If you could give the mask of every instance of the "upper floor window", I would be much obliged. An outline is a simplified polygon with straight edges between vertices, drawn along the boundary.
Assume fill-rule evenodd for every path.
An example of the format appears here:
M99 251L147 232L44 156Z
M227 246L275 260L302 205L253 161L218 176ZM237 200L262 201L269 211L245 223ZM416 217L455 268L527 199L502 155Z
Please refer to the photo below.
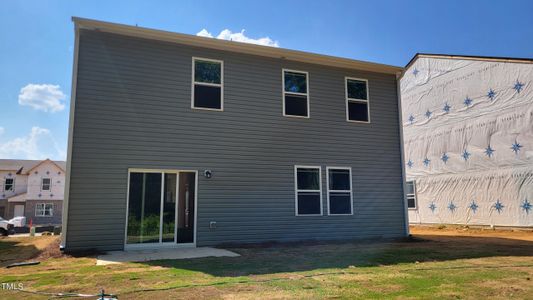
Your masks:
M44 191L50 191L51 187L51 179L49 178L42 178L41 190Z
M345 81L346 85L346 113L348 121L370 123L369 108L369 103L368 82L366 79L362 79L352 78L346 77Z
M333 215L349 215L353 214L352 187L351 168L347 167L328 167L327 172L328 190L327 188L328 206L328 214Z
M223 61L201 58L197 58L193 57L192 78L192 102L191 104L192 108L214 110L223 110Z
M416 186L415 181L407 181L406 186L406 196L407 200L408 208L412 209L416 209L417 204L416 194Z
M53 204L49 203L37 203L35 207L35 216L48 217L54 216L53 215Z
M296 215L322 215L321 171L321 167L309 166L295 166L295 173L296 211Z
M309 102L308 79L308 72L290 70L284 69L283 72L283 116L289 116L309 118Z
M6 178L4 184L4 191L13 191L14 189L14 178Z

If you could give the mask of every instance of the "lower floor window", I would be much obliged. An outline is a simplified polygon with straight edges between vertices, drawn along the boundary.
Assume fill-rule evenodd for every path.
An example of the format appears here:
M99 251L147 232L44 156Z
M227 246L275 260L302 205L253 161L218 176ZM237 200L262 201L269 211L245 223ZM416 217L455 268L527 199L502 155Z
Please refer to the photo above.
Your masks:
M321 177L321 167L300 166L296 166L295 169L296 201L296 215L322 215Z
M38 203L40 204L36 204L35 211L35 216L49 217L53 216L53 204L47 203Z
M347 167L327 167L328 191L328 213L331 215L351 215L353 212L351 173L351 168Z
M406 192L406 196L407 200L408 208L412 209L416 209L416 186L415 181L407 181L406 186L407 187Z

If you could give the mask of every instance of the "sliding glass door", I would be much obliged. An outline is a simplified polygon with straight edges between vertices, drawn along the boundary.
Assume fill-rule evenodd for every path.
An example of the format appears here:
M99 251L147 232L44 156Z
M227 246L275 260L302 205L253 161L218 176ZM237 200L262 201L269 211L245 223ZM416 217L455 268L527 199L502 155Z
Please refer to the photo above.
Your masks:
M128 231L127 244L150 243L158 243L160 236L160 224L162 173L130 173L129 205L128 210Z
M185 244L194 243L195 222L196 172L186 171L130 171L129 178L128 209L127 223L126 244L130 245L149 244L169 244L178 243Z
M175 242L176 226L176 210L177 188L176 182L177 180L177 174L165 173L164 191L162 217L162 242Z

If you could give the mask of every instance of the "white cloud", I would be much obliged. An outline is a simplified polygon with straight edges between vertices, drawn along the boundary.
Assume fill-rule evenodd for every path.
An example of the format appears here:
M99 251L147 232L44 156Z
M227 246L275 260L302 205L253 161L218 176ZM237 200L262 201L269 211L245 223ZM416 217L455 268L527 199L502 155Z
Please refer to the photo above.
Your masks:
M233 32L228 29L223 29L220 33L216 38L219 39L235 41L239 42L248 43L267 46L275 47L279 47L279 42L273 40L268 37L264 37L255 39L248 37L244 34L245 30L244 29L239 32ZM214 36L209 32L205 29L203 29L195 35L199 36L213 38Z
M66 156L65 150L60 147L48 129L34 126L28 135L12 139L5 142L0 142L0 158L43 159L47 158L64 160Z
M18 99L18 104L25 106L29 106L35 109L40 110L47 112L57 112L63 110L65 107L65 102L66 96L61 90L59 85L45 84L28 84L20 90L20 93Z
M0 137L5 131L6 130L2 127L0 127Z
M212 38L213 37L211 33L209 33L206 29L202 29L201 31L196 34L197 36L206 37Z

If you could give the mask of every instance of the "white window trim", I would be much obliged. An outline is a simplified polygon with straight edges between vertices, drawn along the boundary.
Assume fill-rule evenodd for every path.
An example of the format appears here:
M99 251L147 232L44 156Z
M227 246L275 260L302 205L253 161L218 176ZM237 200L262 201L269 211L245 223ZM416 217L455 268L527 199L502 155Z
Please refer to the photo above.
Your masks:
M53 217L54 211L54 205L51 203L37 203L35 207L35 216L38 217ZM47 204L48 205L51 206L50 211L50 215L46 215L45 213ZM40 206L42 206L41 210L37 208ZM41 214L37 214L40 210Z
M291 69L287 69L283 68L282 71L282 108L283 116L286 117L290 117L308 119L310 118L310 101L309 78L309 73L310 72ZM307 105L307 116L290 115L286 114L285 107L285 95L287 94L297 95L302 96L306 95ZM306 75L306 87L307 93L290 92L286 92L285 89L285 72L301 73Z
M15 178L5 178L3 187L4 191L15 191ZM9 179L12 180L11 189L6 189L7 184L7 180Z
M298 165L294 165L294 178L295 200L295 216L301 216L305 217L310 216L310 217L317 216L323 216L323 208L322 185L322 171L321 166ZM318 192L320 196L320 214L299 214L298 211L298 192ZM299 168L303 168L318 169L319 173L319 190L302 190L298 189L298 187L297 172Z
M409 210L416 210L418 209L417 196L416 181L414 180L407 180L406 183L406 187L410 181L411 182L413 183L413 188L414 194L410 194L406 193L407 206ZM409 201L408 201L410 196L414 197L414 201L415 205L414 207L409 207Z
M370 109L369 86L368 81L367 79L351 77L345 77L345 95L346 101L345 106L346 104L346 119L348 122L357 123L369 124L371 122L370 113ZM359 99L349 98L348 95L348 80L355 80L367 82L366 83L367 99ZM368 104L367 105L367 109L368 121L364 121L352 120L349 119L349 105L348 107L349 102L364 103Z
M328 216L347 216L352 215L354 214L353 199L353 194L352 175L352 171L351 167L341 167L330 166L326 167L327 189L327 206ZM349 193L350 195L350 205L351 213L347 214L331 214L330 209L330 192L338 192ZM330 190L329 185L329 171L330 169L339 170L349 170L350 190Z
M52 179L49 177L43 177L45 178L41 178L41 191L47 191L51 191L52 185ZM44 180L46 179L50 180L49 181L48 187L50 187L46 190L43 188L44 184Z
M192 60L191 85L191 109L200 110L220 111L224 111L224 62L221 60L212 59L199 57L194 57L193 55ZM194 104L194 88L195 84L199 85L219 87L221 88L221 104L220 109L197 107ZM221 64L221 84L209 83L195 82L195 61L197 60L215 62Z

